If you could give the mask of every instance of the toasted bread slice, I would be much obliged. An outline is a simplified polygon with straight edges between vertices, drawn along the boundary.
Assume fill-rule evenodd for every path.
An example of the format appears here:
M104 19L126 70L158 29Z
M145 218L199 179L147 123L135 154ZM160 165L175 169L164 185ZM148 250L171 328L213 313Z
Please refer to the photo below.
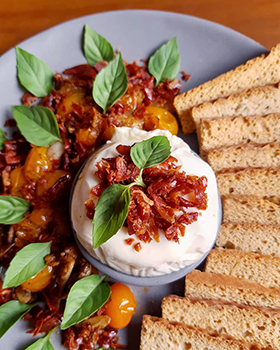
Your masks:
M234 249L249 252L253 252L280 257L280 226L252 224L228 223L223 223L220 228L219 234L216 242L216 246L229 249Z
M181 349L204 350L259 350L261 347L238 340L233 339L232 337L220 335L213 335L207 331L175 322L170 322L160 318L144 315L142 323L141 338L140 350L177 350Z
M263 144L275 142L280 142L280 114L271 114L264 116L240 117L228 117L213 119L202 119L197 130L200 148L200 152L222 147L250 143L254 143Z
M222 274L206 272L202 272L194 269L191 273L186 276L185 283L185 296L190 298L222 300L226 302L231 302L251 306L276 308L280 308L280 289L266 287L258 283L247 280L243 278L238 278Z
M226 303L222 301L212 300L201 300L178 297L179 296L171 295L162 299L162 317L172 322L181 322L191 326L197 327L201 329L206 329L208 332L228 335L240 340L261 345L262 347L266 347L270 346L276 349L280 349L280 309L263 308L241 305L234 303Z
M222 147L211 150L205 152L205 159L209 164L215 172L217 172L223 169L239 168L254 167L280 167L280 143L256 144L250 143L252 144L242 144L226 147Z
M235 93L239 93L246 90L254 87L275 84L280 80L280 68L279 64L280 56L280 46L279 44L272 48L270 53L267 55L262 55L254 59L248 61L244 64L232 70L185 93L181 94L174 99L174 104L180 119L184 133L189 133L195 131L195 125L190 116L190 109L203 103L203 102L216 100L221 97L226 97Z
M280 108L280 88L278 84L274 86L262 86L247 90L239 94L232 95L227 98L219 99L214 102L206 102L197 107L194 107L191 111L191 115L197 128L201 119L210 118L221 118L227 116L242 116L265 115L279 112Z
M271 256L249 252L244 252L232 249L224 249L218 248L212 250L208 256L206 262L205 271L207 272L218 273L246 279L259 283L267 287L279 288L280 282L280 258Z
M271 198L271 200L265 199L261 199L255 196L237 195L228 195L222 197L223 209L223 222L244 223L248 223L266 225L280 226L280 205Z
M265 197L270 197L279 195L280 191L280 167L272 168L253 168L249 167L244 169L235 169L223 170L216 174L219 191L221 195L227 195L231 194L236 195L254 195L262 198Z

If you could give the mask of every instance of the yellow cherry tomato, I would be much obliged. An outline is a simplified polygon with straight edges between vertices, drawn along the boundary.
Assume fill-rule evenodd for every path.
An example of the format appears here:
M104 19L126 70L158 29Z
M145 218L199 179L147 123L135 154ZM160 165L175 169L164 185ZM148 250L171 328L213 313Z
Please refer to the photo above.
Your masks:
M57 113L60 115L64 116L72 112L73 112L73 104L76 104L81 105L83 100L85 96L85 93L81 92L71 92L73 93L68 93L68 94L62 101L59 105L57 109Z
M111 299L107 305L105 310L105 314L109 316L111 320L109 325L114 328L120 329L126 327L129 323L133 314L136 312L136 301L134 296L131 290L125 285L118 282L111 286Z
M52 216L51 216L53 211L51 208L47 207L45 207L38 209L34 209L29 217L29 221L34 224L42 228L46 228L48 223L52 220Z
M88 146L94 146L95 143L97 138L98 134L92 127L87 128L89 129L79 129L77 133L76 134L76 140L81 142Z
M30 218L26 218L19 223L15 225L16 235L19 240L26 240L26 238L29 240L31 238L35 239L38 238L42 230L39 226L33 223L28 219Z
M169 112L165 109L160 107L148 106L150 107L146 107L146 112L153 115L154 116L158 119L158 128L162 130L166 130L170 131L173 135L177 135L178 131L178 123L175 117Z
M44 289L50 284L53 272L53 268L50 266L46 266L43 270L34 276L32 277L21 285L23 288L32 292L36 292L40 291Z
M21 196L23 186L27 183L24 173L24 167L20 167L13 170L10 175L11 183L11 195L16 196Z
M66 175L70 176L69 172L62 170L53 170L55 171L45 173L40 179L37 184L36 192L38 196L41 196L42 195L49 189L62 177Z
M38 147L36 146L31 149L26 159L24 170L25 177L33 181L37 181L38 180L42 177L45 172L53 170L52 169L52 163L49 159L49 157L47 153L48 148L46 147Z

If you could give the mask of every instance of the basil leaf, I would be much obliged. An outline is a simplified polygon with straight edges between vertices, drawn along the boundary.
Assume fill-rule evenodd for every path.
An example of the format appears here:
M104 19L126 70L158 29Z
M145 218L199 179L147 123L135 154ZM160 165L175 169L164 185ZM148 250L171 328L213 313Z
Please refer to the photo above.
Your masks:
M51 242L45 243L33 243L29 244L20 250L15 256L12 260L6 272L3 284L3 289L17 286L28 280L44 269L46 265L44 259L46 255L50 254L50 250Z
M116 184L106 188L101 195L96 206L93 221L93 231L92 235L93 247L94 249L98 247L102 244L109 240L113 235L115 235L122 226L127 216L130 202L130 191L128 186L120 185Z
M27 90L37 97L43 97L49 94L52 88L53 84L53 78L54 76L50 68L42 61L35 56L23 50L16 46L17 72L18 78L22 86Z
M49 340L51 335L57 327L55 327L43 338L41 338L36 341L27 348L24 350L54 350L54 348L50 342L50 340Z
M156 81L156 85L157 85L166 78L169 80L171 80L175 78L179 70L180 66L180 56L176 38L173 39L166 43L165 45L161 46L149 60L148 67L149 72L155 77Z
M151 138L137 143L132 147L130 151L130 155L134 164L140 169L147 168L161 163L169 157L171 152L171 148L169 140L164 136L155 136Z
M37 304L23 304L16 300L12 300L0 306L0 338L19 320Z
M60 136L58 125L55 116L51 110L45 107L39 106L34 106L30 108L27 106L22 105L20 106L13 106L12 109L13 114L19 128L22 134L26 139L29 142L36 146L48 146L52 144L57 141L62 142Z
M7 139L4 131L0 128L0 150L4 149L4 143Z
M93 86L93 98L96 103L103 109L104 113L121 97L123 96L127 89L128 84L128 80L125 66L122 59L121 53L118 53L114 59L104 68L98 73L95 79Z
M86 318L90 316L99 309L106 303L109 298L111 291L109 284L103 280L107 277L105 275L101 278L97 275L91 275L80 280L75 283L72 287L70 291L67 299L61 327L62 331L63 330L69 327L82 321Z
M17 197L0 195L0 224L14 224L19 222L23 220L25 215L28 211L30 207L30 206L29 202L23 199Z
M114 56L114 52L112 47L110 43L103 37L87 25L84 25L84 41L83 46L84 54L86 58L88 63L92 66L96 63L104 60L108 62L112 60Z

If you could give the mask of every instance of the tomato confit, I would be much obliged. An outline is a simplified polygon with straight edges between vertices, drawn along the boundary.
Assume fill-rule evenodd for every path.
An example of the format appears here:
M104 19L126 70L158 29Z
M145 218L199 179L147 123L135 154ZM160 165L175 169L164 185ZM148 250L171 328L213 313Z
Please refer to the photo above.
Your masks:
M12 309L18 320L22 317L30 323L30 332L34 335L51 332L57 327L61 326L64 346L72 350L82 350L99 348L124 349L119 343L117 329L127 325L133 312L123 321L116 319L114 311L117 306L111 305L113 292L117 295L125 290L130 299L135 313L136 303L134 297L130 295L125 286L110 287L104 278L100 278L96 269L82 257L73 238L68 208L70 191L73 180L80 167L94 150L112 137L115 125L133 127L149 131L157 128L166 129L176 134L179 127L174 116L173 99L180 92L181 84L178 79L167 76L158 76L146 65L128 64L122 61L121 54L105 56L95 59L89 56L86 39L84 50L88 63L67 69L62 73L54 74L40 61L47 83L38 82L46 88L36 91L36 80L30 88L23 73L26 62L32 67L32 60L38 59L17 47L17 64L19 81L27 90L22 99L22 106L13 107L14 119L7 120L5 127L18 126L19 131L14 131L12 139L8 140L1 129L0 142L2 147L0 151L1 191L0 205L2 212L0 216L0 264L3 268L0 283L0 321L4 313L4 305ZM106 68L115 62L117 68L124 66L124 78L123 93L114 97L109 96L103 105L94 89L100 88L101 72L108 79ZM80 318L75 318L75 312L79 305L73 304L74 295L84 289L86 282L92 286L92 298L96 292L104 296L101 303L90 310L86 310ZM169 159L161 167L162 171L174 171L173 159ZM132 191L132 198L145 199L145 195L136 188ZM127 222L130 231L138 231L132 216ZM156 175L151 171L146 171L145 180L151 182ZM119 162L124 160L129 162L127 150L123 148ZM158 203L158 214L162 205L157 197L152 197L153 202ZM86 25L85 39L94 32ZM1 337L13 324L5 324ZM172 232L169 239L177 240L178 235ZM25 269L19 261L28 261ZM42 250L41 257L36 256L38 249ZM143 240L151 239L152 233L147 238L143 233ZM103 164L98 165L101 176ZM99 78L98 87L93 87ZM41 137L41 129L45 130Z

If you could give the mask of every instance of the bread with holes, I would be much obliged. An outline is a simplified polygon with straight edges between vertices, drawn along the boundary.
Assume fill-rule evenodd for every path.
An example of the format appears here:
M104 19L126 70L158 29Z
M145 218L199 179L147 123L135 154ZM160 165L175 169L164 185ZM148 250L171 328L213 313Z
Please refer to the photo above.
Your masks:
M254 87L275 84L280 81L280 44L273 47L268 55L262 55L256 58L250 60L234 69L223 74L214 79L203 84L195 88L177 96L174 101L174 105L178 114L182 127L184 133L189 133L195 131L195 124L190 116L190 112L193 107L201 104L207 101L213 101L219 98L229 96L235 93L241 93L241 92Z
M276 308L280 308L280 289L266 287L256 282L250 281L243 278L238 278L222 274L206 272L202 272L198 270L194 270L185 277L185 291L184 295L187 297L197 299L206 299L221 300L225 302L231 302L251 306Z
M278 201L277 203L278 198L262 199L255 196L239 195L229 195L225 196L222 196L223 212L223 222L244 223L266 225L280 226L280 206Z
M144 315L143 318L141 332L141 337L140 350L179 350L183 349L200 350L260 350L261 347L235 339L229 336L213 334L205 330L203 330L180 323L176 322L170 322L166 320L152 316Z
M213 149L221 147L226 147L234 145L253 143L263 144L276 142L280 142L280 114L271 114L264 116L238 117L228 117L212 119L210 118L206 119L202 119L197 130L197 133L199 142L200 152L204 152Z
M280 167L280 143L256 144L252 143L250 144L240 144L227 147L221 147L207 151L205 153L205 159L209 164L214 171L216 172L220 171L224 169L241 168L252 167Z
M279 112L280 108L280 87L278 83L277 85L270 86L272 85L258 87L247 90L239 94L235 94L228 97L219 99L213 102L206 102L191 110L191 115L195 123L196 127L199 125L201 119L210 118L221 118L227 116L241 116L266 115Z
M240 251L232 249L226 249L216 248L211 251L208 256L206 261L205 270L207 272L224 274L227 275L240 278L244 278L261 284L267 287L279 288L280 284L280 258L268 255Z
M235 195L254 195L262 198L265 197L270 197L277 196L280 192L280 167L271 168L273 167L265 168L253 168L249 167L244 169L225 169L220 172L216 173L218 187L221 196L230 194Z
M255 252L261 254L276 256L280 257L280 226L265 225L241 223L223 223L220 227L219 233L216 242L216 246L229 249L234 249L249 252Z
M280 349L280 309L262 308L258 307L246 306L234 303L229 303L218 300L214 300L192 299L184 297L179 297L174 295L170 295L162 299L161 305L163 318L173 322L181 322L185 324L207 330L212 333L223 334L231 336L237 339L261 345L263 347L271 347L275 349Z

